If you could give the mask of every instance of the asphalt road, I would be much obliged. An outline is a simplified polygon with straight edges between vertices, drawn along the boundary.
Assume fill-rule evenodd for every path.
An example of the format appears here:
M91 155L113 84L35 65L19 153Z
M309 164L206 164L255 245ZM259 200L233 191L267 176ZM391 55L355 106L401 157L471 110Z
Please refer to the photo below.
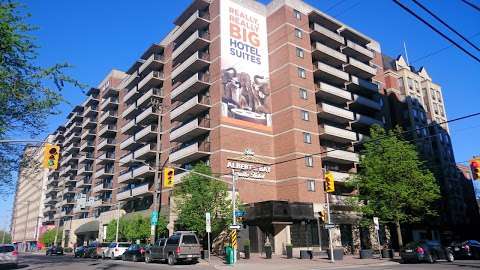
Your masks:
M367 266L348 266L338 267L318 268L314 268L311 270L336 269L344 269L367 270L414 270L438 270L436 269L445 270L469 270L473 269L478 270L480 269L480 260L459 260L451 263L444 261L440 261L433 264L428 264L424 263L418 264L394 264L396 265L375 266L371 265Z
M135 269L154 269L158 270L167 269L213 269L206 262L201 262L195 265L190 264L170 266L163 263L157 263L147 264L143 262L135 262L116 260L104 260L98 259L98 260L86 258L75 258L71 255L57 256L47 256L40 254L29 254L21 253L19 256L19 265L18 269L22 269L26 270L33 269L58 270L112 270Z

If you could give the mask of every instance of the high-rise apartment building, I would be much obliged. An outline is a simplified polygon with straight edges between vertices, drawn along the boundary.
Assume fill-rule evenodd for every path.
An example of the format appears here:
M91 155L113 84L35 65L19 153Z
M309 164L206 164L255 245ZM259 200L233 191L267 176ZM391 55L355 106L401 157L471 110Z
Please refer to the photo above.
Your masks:
M15 243L21 251L35 250L37 246L42 224L42 219L46 201L44 197L45 192L49 192L46 188L48 172L42 165L43 159L43 145L26 145L24 151L18 175L12 218L11 230L12 236L12 243Z
M403 90L428 103L431 122L446 120L440 89L428 79L419 79L427 73L408 71L403 67L384 71L380 45L374 40L299 0L274 0L266 5L250 0L194 0L175 20L173 30L160 42L149 47L125 72L112 71L97 88L92 88L83 104L74 108L68 116L67 122L52 134L54 142L62 147L61 168L49 173L44 224L62 224L67 231L65 244L103 238L102 225L112 218L118 206L126 213L149 213L156 208L169 219L169 230L175 229L174 203L171 197L171 189L160 189L160 169L165 166L174 166L188 170L199 160L210 165L213 173L230 182L234 173L239 176L237 191L248 212L244 233L251 241L253 251L260 251L267 236L271 241L276 253L281 253L286 242L298 247L317 245L327 246L326 230L321 229L319 215L325 208L323 177L324 171L331 171L335 175L336 191L330 197L335 246L367 247L376 240L357 226L359 217L346 203L346 198L354 191L344 184L346 179L357 170L359 142L368 137L370 127L375 124L385 126L388 122L382 88L399 88L390 85L390 73L395 73L395 84L403 77ZM436 150L432 141L431 151L439 151L439 159L451 162L453 158L451 147ZM411 120L420 125L427 122L427 115L411 105L417 111ZM438 140L436 144L448 141L448 128ZM176 182L181 182L184 171L177 169Z

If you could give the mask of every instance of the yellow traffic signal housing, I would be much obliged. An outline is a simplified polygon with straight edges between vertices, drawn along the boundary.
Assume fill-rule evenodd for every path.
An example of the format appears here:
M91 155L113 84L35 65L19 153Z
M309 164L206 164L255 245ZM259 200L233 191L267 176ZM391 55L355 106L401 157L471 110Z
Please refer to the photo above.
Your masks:
M163 187L168 188L170 188L174 186L174 169L172 168L164 168L163 173Z
M478 180L476 179L480 179L480 159L474 159L470 161L470 165L472 173L473 179Z
M50 169L54 169L54 170L58 168L60 152L60 148L58 145L46 144L45 143L44 152L43 167L46 168Z
M325 191L328 193L334 192L335 191L334 182L334 177L332 173L331 172L327 172L325 175Z
M320 221L325 223L326 221L326 216L327 218L326 212L327 211L323 210L319 212L319 217Z

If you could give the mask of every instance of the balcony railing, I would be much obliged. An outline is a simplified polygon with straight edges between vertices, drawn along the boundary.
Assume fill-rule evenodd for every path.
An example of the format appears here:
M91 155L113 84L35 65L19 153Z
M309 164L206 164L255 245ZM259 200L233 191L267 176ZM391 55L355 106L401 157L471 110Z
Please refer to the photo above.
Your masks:
M207 72L200 72L195 74L189 78L185 81L181 82L177 82L173 87L171 94L171 100L180 100L188 98L199 93L210 85L210 74Z
M195 115L209 108L210 106L210 96L204 95L198 95L183 103L181 103L170 112L170 118L175 121L181 121L185 119L187 115L192 116L190 115Z

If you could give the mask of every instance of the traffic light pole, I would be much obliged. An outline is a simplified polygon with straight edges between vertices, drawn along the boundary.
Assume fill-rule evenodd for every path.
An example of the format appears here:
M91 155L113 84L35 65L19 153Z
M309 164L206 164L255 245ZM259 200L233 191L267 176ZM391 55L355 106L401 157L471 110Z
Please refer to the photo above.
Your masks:
M236 182L238 177L235 173L234 169L232 169L232 216L233 220L232 224L235 225L236 225L236 218L235 214L236 206ZM236 247L232 247L233 249L233 262L234 264L237 260L237 251Z
M333 264L335 261L333 255L333 249L332 236L332 232L330 227L328 228L329 244L329 249L330 259ZM329 195L331 194L327 193L326 194L327 214L328 223L331 224L331 216L330 212Z

